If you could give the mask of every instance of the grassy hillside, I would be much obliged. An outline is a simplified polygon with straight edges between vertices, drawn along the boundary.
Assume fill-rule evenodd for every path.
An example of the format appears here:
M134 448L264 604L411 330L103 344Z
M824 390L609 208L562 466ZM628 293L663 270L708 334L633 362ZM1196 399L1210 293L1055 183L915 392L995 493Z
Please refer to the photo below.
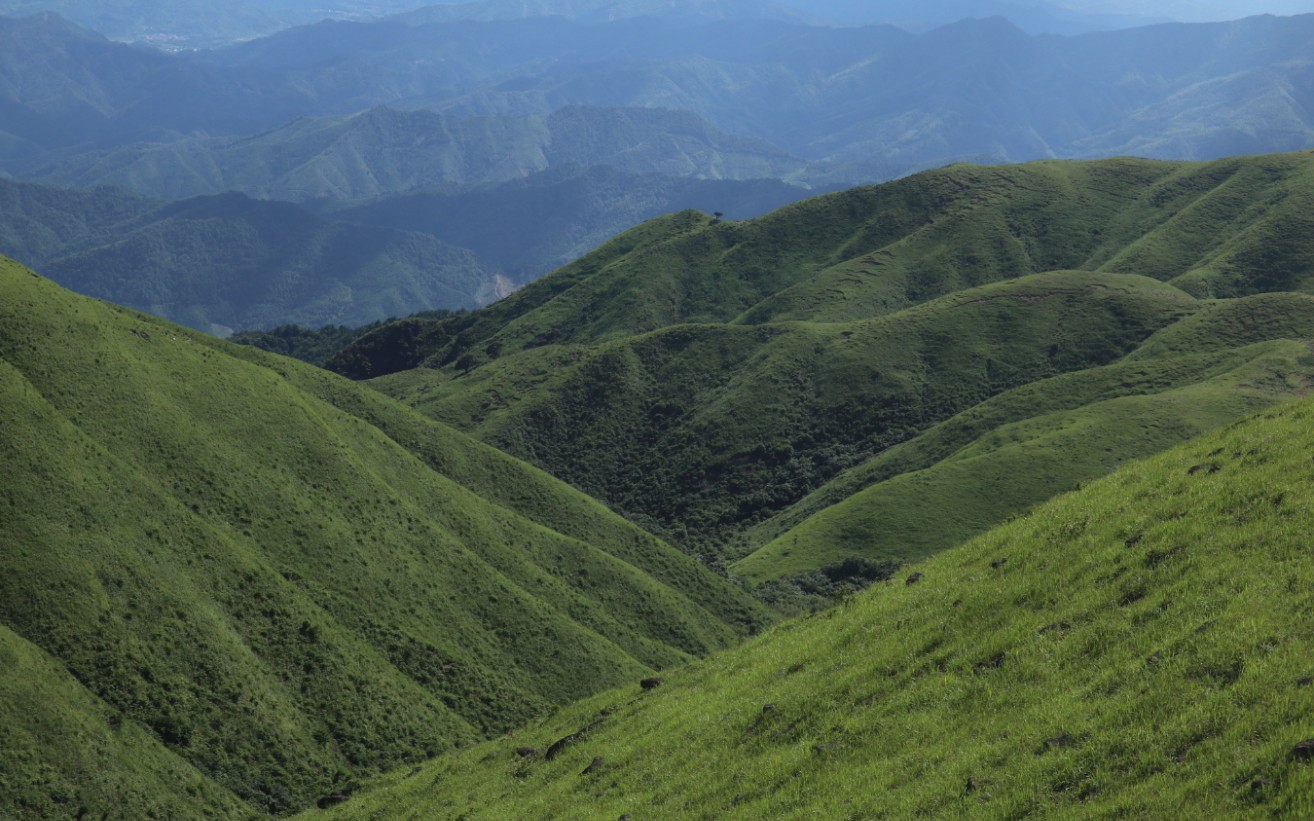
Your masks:
M1302 817L1314 812L1314 772L1309 765L1310 714L1314 701L1308 652L1314 568L1306 537L1314 522L1314 405L1304 402L1281 407L1118 472L923 564L821 616L786 624L737 649L681 670L650 693L633 686L597 696L502 739L382 780L323 817L332 818L663 818L1154 817Z
M0 541L0 619L6 650L29 669L53 671L48 684L6 667L5 690L42 687L44 712L19 714L28 696L4 703L0 725L33 740L47 715L55 743L7 748L6 782L22 789L0 791L0 814L28 817L107 813L121 817L225 815L302 808L361 774L419 759L515 726L536 713L733 642L768 621L762 608L698 565L549 477L368 391L315 369L66 292L7 260L0 267L0 383L3 417ZM86 779L87 754L63 755L76 745L104 752L96 779ZM102 785L117 778L131 788L111 795ZM151 787L176 770L168 790Z
M1282 155L1197 164L1121 160L998 167L956 166L884 185L815 198L742 223L686 212L647 223L489 308L442 321L413 319L368 333L330 362L330 368L360 378L422 410L547 469L688 548L735 563L733 571L755 582L817 570L855 557L878 563L909 560L950 546L1058 492L1305 390L1313 362L1308 355L1314 256L1304 224L1314 183L1314 160L1308 155Z

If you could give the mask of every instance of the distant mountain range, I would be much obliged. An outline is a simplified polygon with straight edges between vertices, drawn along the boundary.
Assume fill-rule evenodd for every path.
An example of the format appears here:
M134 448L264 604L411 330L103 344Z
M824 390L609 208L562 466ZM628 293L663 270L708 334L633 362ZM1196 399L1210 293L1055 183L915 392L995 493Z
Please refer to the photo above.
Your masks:
M1168 25L1066 38L1031 36L999 18L958 23L918 36L892 28L826 29L775 21L624 20L591 26L560 19L452 24L328 23L295 29L226 50L190 57L162 55L107 42L50 16L0 24L6 56L0 66L0 105L4 112L1 167L18 175L58 162L86 168L76 152L146 141L167 142L199 131L216 138L282 130L226 151L229 156L285 140L304 146L351 122L282 128L297 117L343 117L378 105L429 108L457 117L519 118L552 115L570 106L668 109L688 112L716 124L699 137L724 143L734 134L766 141L750 151L792 155L820 166L812 176L835 183L879 179L962 159L1005 161L1134 153L1183 160L1299 148L1314 141L1305 65L1314 41L1314 16L1253 19L1224 24ZM558 155L606 159L594 146L553 144ZM180 151L196 158L203 180L210 144L190 142ZM693 120L645 125L679 134ZM138 148L131 153L149 158L162 149ZM402 128L394 152L413 138Z
M236 192L171 202L142 197L119 188L99 187L86 192L0 179L0 252L26 261L65 286L217 334L294 323L305 325L360 325L421 310L475 308L587 252L608 237L646 219L684 208L719 210L736 219L756 216L800 198L806 192L780 182L703 180L568 166L498 185L450 187L447 191L382 198L335 213L319 214L293 203L256 200Z
M647 108L602 108L571 106L546 115L459 118L428 111L398 111L381 106L341 118L298 120L279 129L244 139L192 139L166 143L135 144L104 152L80 154L27 175L45 182L82 187L117 184L151 196L174 199L236 190L254 197L288 200L356 201L436 186L473 186L517 180L550 168L608 166L620 171L702 179L802 179L808 165L760 139L732 136L690 113Z
M319 245L322 261L290 264L263 250L206 282L239 281L257 291L210 297L169 290L223 255L197 254L174 260L142 227L55 258L13 244L9 250L76 288L84 271L116 272L142 258L149 286L91 291L201 327L366 322L425 309L466 307L549 272L644 219L688 207L743 220L813 194L959 161L1010 162L1039 158L1126 155L1187 159L1302 149L1314 144L1314 15L1195 25L1164 25L1070 37L1031 35L1001 18L965 20L917 35L891 26L832 28L718 13L711 17L629 17L589 23L562 17L424 22L422 16L377 22L323 22L228 48L184 56L115 43L51 14L0 20L0 172L14 178L90 188L112 183L161 200L237 191L251 197L298 201L324 219L369 224L350 230L364 258ZM317 282L294 299L267 300L260 286L286 276ZM463 252L393 233L383 240L374 228L424 233Z
M494 299L494 275L474 254L422 234L328 221L292 204L256 201L235 193L171 203L146 199L113 188L79 192L0 180L0 253L21 257L80 293L115 301L213 333L296 322L313 325L363 323L427 308L470 308Z

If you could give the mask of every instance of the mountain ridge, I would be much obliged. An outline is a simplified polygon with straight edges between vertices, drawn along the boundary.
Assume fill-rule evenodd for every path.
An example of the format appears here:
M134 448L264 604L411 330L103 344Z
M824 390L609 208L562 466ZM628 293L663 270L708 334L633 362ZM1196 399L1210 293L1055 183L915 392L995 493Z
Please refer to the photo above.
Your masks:
M229 344L135 312L71 294L9 261L0 266L0 349L4 415L5 517L0 625L32 646L6 641L6 648L73 677L79 684L48 706L52 715L78 721L99 748L124 756L103 761L105 777L147 786L170 768L201 792L189 797L181 788L152 798L146 786L109 794L76 773L84 754L60 755L75 740L17 750L19 767L6 777L21 788L0 798L4 812L29 812L11 801L71 802L71 808L139 818L154 801L193 816L285 812L305 806L363 774L502 731L551 706L574 700L609 680L619 683L728 643L769 623L770 615L741 591L557 481L374 394L300 363ZM17 730L30 724L7 703L0 724ZM63 800L51 784L68 785Z

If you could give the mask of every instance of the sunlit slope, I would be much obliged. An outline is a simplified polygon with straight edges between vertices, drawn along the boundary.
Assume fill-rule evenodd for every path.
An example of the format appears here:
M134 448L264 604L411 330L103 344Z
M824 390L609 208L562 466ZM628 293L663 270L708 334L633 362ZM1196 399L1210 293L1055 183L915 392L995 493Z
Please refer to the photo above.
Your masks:
M145 729L181 760L257 810L303 807L354 775L435 753L515 725L549 707L730 643L767 619L759 607L688 559L542 474L354 386L303 365L227 345L161 321L70 294L6 260L0 267L0 370L3 374L3 495L0 624L50 656L100 701L103 714ZM67 770L49 751L29 749L31 766Z
M0 808L3 817L70 818L97 812L90 817L132 818L240 818L254 815L251 810L164 746L157 737L134 722L120 722L112 710L84 688L59 663L6 628L0 627L0 731L6 743L0 747L0 771L3 775L4 795Z
M423 368L371 383L425 412L514 452L521 452L587 491L689 542L726 538L813 490L834 474L1000 392L1050 375L1113 363L1158 330L1193 310L1197 301L1174 287L1144 277L1063 271L1032 276L957 293L894 315L849 323L777 323L767 326L715 325L678 326L593 347L535 349L502 357L455 381Z
M999 167L957 165L892 182L810 199L746 222L727 222L691 212L651 223L485 310L447 323L423 343L413 364L442 365L492 344L505 353L551 343L591 343L682 323L758 324L780 320L846 321L888 314L960 290L1032 273L1069 269L1141 274L1176 284L1198 297L1229 297L1268 291L1309 291L1314 285L1309 261L1314 253L1309 213L1314 212L1314 154L1302 153L1228 159L1210 163L1179 163L1126 159L1080 162L1051 161Z
M1314 213L1314 154L1286 154L1194 164L1126 159L994 167L954 166L891 183L815 198L741 224L687 212L648 223L487 309L443 321L412 320L381 328L342 352L331 366L356 377L375 376L374 387L552 472L687 548L733 563L858 490L903 477L838 515L814 540L782 542L735 570L756 582L815 569L852 556L907 559L949 546L1053 494L1304 390L1311 363L1296 346L1239 352L1253 343L1314 340L1310 295L1314 265L1308 214ZM972 458L938 464L1004 424L1012 444L979 447ZM1101 371L1125 357L1140 363L1130 370Z
M1314 383L1314 297L1301 294L1268 294L1202 303L1197 311L1157 332L1123 360L1109 366L1065 374L1005 392L845 472L786 509L741 535L732 552L757 551L734 565L737 573L758 581L793 574L858 556L871 560L907 561L944 549L1085 480L1105 474L1126 461L1149 455L1274 403L1306 394Z
M598 696L501 740L389 777L330 813L328 818L642 818L1172 817L1177 818L1304 817L1314 813L1314 777L1307 740L1314 736L1310 614L1314 607L1314 556L1307 543L1314 517L1314 406L1306 402L1279 408L1122 470L924 563L824 614L779 627L753 642L681 670L652 692L631 687ZM549 745L590 727L548 759Z

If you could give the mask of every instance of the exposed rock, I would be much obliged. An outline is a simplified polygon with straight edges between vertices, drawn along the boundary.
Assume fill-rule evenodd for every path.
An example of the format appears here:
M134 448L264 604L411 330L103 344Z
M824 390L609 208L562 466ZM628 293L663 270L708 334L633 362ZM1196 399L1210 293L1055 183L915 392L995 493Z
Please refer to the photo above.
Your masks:
M587 726L576 732L562 738L552 744L547 750L544 756L544 760L551 761L564 750L581 739L604 722L609 714L609 711L604 711L599 718Z
M350 793L343 791L334 791L334 792L317 800L317 807L320 809L327 809L345 802L350 799Z

